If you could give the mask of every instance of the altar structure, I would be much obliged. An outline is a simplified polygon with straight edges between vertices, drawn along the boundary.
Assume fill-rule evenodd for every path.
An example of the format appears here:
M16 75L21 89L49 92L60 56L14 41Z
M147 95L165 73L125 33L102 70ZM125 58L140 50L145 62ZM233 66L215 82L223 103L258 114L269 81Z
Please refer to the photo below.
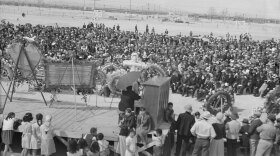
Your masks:
M155 77L143 83L144 90L143 91L142 99L136 102L135 105L136 109L140 107L144 107L149 113L152 118L152 129L154 129L159 128L164 121L163 122L164 114L164 109L166 108L169 101L169 95L170 77Z

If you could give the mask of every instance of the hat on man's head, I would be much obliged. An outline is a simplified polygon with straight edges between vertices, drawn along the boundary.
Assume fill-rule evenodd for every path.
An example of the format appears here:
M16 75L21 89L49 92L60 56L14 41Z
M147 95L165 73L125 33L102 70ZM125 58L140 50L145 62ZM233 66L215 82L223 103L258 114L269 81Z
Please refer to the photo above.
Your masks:
M234 120L238 119L239 117L237 112L232 112L230 116L231 119Z
M244 118L242 122L243 123L249 124L249 120L245 118Z
M192 112L192 105L188 104L184 107L185 111L186 111L190 113Z
M201 118L206 119L204 120L208 120L211 116L210 112L208 111L204 111L201 116Z
M254 112L254 116L259 117L261 116L261 112L257 110L255 111Z
M275 122L276 118L277 117L273 114L269 114L267 117L267 119L271 121L271 122Z

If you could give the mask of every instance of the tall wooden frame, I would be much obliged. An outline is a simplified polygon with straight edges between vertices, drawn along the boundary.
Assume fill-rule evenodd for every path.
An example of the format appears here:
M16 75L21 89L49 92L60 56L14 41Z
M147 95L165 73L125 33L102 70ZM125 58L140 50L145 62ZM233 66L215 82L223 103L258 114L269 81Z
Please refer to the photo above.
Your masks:
M4 102L3 111L6 105L8 97L9 98L11 103L12 101L14 91L13 90L15 89L12 90L10 98L9 97L9 96L11 89L12 84L14 89L15 84L15 80L17 76L17 70L19 69L18 67L21 55L24 55L21 57L26 57L26 59L28 62L28 64L31 70L32 76L38 86L39 86L38 79L37 81L36 75L33 68L32 69L31 62L29 56L24 48L26 46L23 44L20 49L19 55L17 59L15 67L13 71L13 75L12 80L9 85L9 86L6 97ZM46 106L47 106L47 103L43 94L41 90L40 89L40 93L43 99Z

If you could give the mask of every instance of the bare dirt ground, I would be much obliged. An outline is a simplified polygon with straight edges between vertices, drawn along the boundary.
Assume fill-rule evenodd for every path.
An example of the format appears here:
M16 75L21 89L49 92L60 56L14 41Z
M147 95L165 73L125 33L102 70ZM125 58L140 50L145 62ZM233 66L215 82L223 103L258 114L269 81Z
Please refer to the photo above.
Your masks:
M136 15L132 18L138 20L128 20L129 15L125 14L115 13L104 13L103 17L95 19L93 12L85 11L86 12L75 10L58 9L50 8L41 8L22 6L6 6L2 5L0 8L0 19L6 19L6 20L16 24L20 23L21 24L29 23L34 24L40 24L56 26L56 22L60 26L77 26L81 27L84 23L86 24L90 22L103 23L107 26L120 25L122 31L123 30L134 31L134 27L137 23L138 29L140 32L144 32L146 25L148 24L151 30L154 26L156 33L164 33L165 30L168 29L170 35L177 35L181 33L183 35L189 35L189 32L192 31L194 35L209 35L212 31L215 36L225 36L229 32L230 34L238 36L242 33L248 32L252 34L253 39L260 40L265 40L273 38L279 39L280 25L272 24L264 24L246 23L231 21L214 21L206 20L194 21L190 19L190 24L184 23L162 22L156 18L150 19L152 18L147 19L146 16ZM119 19L117 20L109 20L108 17L113 16ZM23 13L27 14L25 18L20 15Z

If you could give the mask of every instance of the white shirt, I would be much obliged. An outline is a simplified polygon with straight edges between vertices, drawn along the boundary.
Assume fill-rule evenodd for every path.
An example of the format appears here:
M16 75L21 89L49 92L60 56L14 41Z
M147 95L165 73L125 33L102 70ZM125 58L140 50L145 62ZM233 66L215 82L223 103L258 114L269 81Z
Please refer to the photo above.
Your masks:
M80 156L82 154L78 151L75 153L73 153L67 152L67 156Z
M126 139L126 145L130 147L128 148L132 151L136 151L136 147L137 139L136 137L131 138L129 135Z
M226 137L230 139L238 139L239 137L239 132L241 128L241 124L237 121L235 120L233 120L229 122L226 124Z
M163 135L158 137L152 135L152 139L155 143L155 146L159 146L157 147L162 146L163 146L165 137Z
M191 129L191 133L195 136L197 136L197 138L201 138L205 139L210 138L208 139L212 138L215 138L216 136L215 130L214 130L213 126L206 121L207 120L202 119L202 120L196 122Z
M100 152L105 151L107 149L108 149L109 142L105 140L98 140L98 143L100 148Z
M10 119L12 118L7 119L9 120L4 119L3 122L3 126L2 130L4 131L5 130L13 130L13 126L14 124L15 118Z

